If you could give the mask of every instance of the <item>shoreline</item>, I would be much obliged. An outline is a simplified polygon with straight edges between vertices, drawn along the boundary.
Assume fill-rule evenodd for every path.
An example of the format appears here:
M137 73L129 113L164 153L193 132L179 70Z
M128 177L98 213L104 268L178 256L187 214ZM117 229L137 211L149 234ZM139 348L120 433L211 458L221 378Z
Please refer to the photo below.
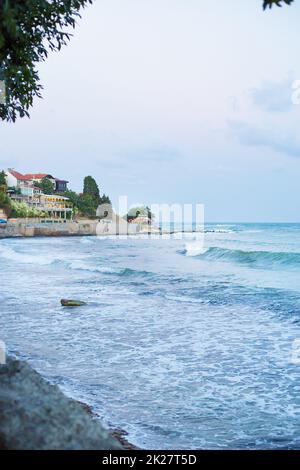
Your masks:
M159 237L166 235L172 235L180 233L206 233L202 230L192 229L187 230L165 229L157 227L149 227L149 229L136 230L132 230L131 224L113 226L113 230L106 228L109 226L98 219L81 219L60 223L42 223L36 220L21 219L12 222L8 221L8 223L0 226L0 239L15 238L50 237L65 237L88 236L95 236L104 237L108 236L127 237L137 237L143 235Z
M128 435L127 431L121 428L107 427L109 428L106 428L109 435L110 435L114 438L121 444L123 449L126 450L141 450L141 449L130 442L128 440L126 436L128 436ZM93 410L91 406L88 404L84 402L78 400L72 399L76 402L83 408L86 413L94 419L99 420L101 423L101 416Z
M94 412L90 406L67 396L58 386L51 383L24 360L20 360L13 356L7 355L5 364L0 364L0 449L19 450L135 450L139 449L126 439L127 432L121 429L108 429L103 426L99 415Z

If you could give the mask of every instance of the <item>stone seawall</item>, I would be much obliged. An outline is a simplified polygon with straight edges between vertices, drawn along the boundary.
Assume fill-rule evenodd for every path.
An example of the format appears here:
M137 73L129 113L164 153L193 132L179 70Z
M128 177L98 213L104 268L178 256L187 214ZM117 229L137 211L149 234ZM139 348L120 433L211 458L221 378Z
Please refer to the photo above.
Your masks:
M21 237L46 236L75 236L94 235L99 234L99 227L97 231L98 221L83 220L81 221L75 221L63 223L42 223L27 221L8 222L7 224L0 227L0 238Z
M102 235L106 236L111 235L135 235L152 233L157 235L161 233L158 228L149 226L143 227L138 224L128 223L119 216L114 215L112 221L100 220L80 219L75 221L61 222L42 222L37 219L14 219L14 221L10 221L6 224L0 225L0 238L23 237L46 236L91 236ZM166 231L163 233L171 233Z

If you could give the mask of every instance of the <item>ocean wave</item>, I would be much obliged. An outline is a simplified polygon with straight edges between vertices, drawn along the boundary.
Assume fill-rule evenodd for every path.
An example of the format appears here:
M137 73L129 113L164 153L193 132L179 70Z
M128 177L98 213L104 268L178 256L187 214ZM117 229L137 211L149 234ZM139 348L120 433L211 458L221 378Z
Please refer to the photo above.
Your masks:
M76 261L78 260L68 263L66 263L66 267L70 269L85 271L93 272L97 273L108 274L123 276L144 276L153 275L149 271L137 270L129 268L119 267L101 266L89 264L80 260Z
M165 297L167 300L176 301L174 302L193 303L208 303L208 301L203 299L191 297L192 296L176 295L165 295Z
M53 265L72 270L85 271L106 274L117 275L126 277L133 276L149 276L154 274L148 271L132 269L125 267L120 267L97 265L97 261L93 260L93 264L89 262L89 257L83 255L82 259L70 259L66 254L55 255L45 254L41 255L36 253L24 253L17 251L6 245L0 243L0 258L23 264L31 264L41 266Z
M38 255L19 252L12 249L12 248L5 245L0 245L0 257L8 260L13 261L20 263L30 264L47 265L51 264L56 261L60 260L56 259L49 255Z
M73 270L86 271L93 272L97 272L105 274L118 274L120 273L120 269L107 266L103 266L93 265L87 263L79 260L77 260L70 262L66 263L66 267Z
M72 264L70 257L67 252L59 252L51 254L49 252L46 254L39 254L39 251L35 250L34 251L25 253L21 251L16 250L12 247L4 244L0 244L0 257L5 259L11 261L24 264L30 264L42 266L53 265L58 265L67 266ZM84 259L87 257L84 254L80 255L76 254L77 258L80 257ZM81 263L80 259L73 262Z
M123 276L133 276L138 275L147 276L152 275L154 274L148 271L142 270L137 270L129 268L123 268L120 273Z
M210 247L205 253L197 255L199 258L206 259L220 260L237 262L238 263L257 266L270 266L274 265L279 266L300 266L300 253L296 252L287 252L265 251L247 251L215 247Z
M180 252L184 254L187 256L197 256L205 253L208 249L203 246L203 242L201 241L191 241L193 242L185 243L185 249Z

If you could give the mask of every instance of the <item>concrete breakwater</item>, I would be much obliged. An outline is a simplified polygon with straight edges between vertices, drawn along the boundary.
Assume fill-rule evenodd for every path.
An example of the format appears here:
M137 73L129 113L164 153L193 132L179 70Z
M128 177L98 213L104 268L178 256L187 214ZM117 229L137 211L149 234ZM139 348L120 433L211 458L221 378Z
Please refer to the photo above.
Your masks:
M23 237L46 236L67 236L124 235L154 234L156 235L161 234L160 229L152 226L129 223L117 215L113 215L112 220L108 221L104 219L81 219L69 221L58 220L44 221L37 219L16 219L0 225L0 238ZM172 233L166 231L163 233Z
M0 238L21 237L46 236L77 236L101 234L101 224L99 224L98 220L90 220L70 221L62 223L42 223L39 221L20 219L16 221L3 224L0 228Z

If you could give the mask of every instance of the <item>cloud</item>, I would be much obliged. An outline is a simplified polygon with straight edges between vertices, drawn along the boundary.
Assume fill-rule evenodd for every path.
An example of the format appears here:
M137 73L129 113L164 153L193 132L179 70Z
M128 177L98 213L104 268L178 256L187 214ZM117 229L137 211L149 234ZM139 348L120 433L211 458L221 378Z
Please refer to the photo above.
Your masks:
M264 147L281 154L289 157L300 158L300 152L299 111L292 101L294 79L290 75L279 81L265 81L255 88L248 91L247 95L250 100L246 100L243 107L235 113L235 117L227 122L232 133L238 140L243 145L250 147Z
M262 110L266 112L275 113L282 113L286 112L290 110L292 106L292 88L293 80L290 76L280 81L266 81L262 83L260 87L250 90L249 93L250 96L254 105L258 107Z
M277 126L269 127L260 127L241 121L229 121L228 123L230 128L241 144L248 146L257 146L270 148L274 151L293 157L300 158L300 144L299 133L292 130L279 129Z

